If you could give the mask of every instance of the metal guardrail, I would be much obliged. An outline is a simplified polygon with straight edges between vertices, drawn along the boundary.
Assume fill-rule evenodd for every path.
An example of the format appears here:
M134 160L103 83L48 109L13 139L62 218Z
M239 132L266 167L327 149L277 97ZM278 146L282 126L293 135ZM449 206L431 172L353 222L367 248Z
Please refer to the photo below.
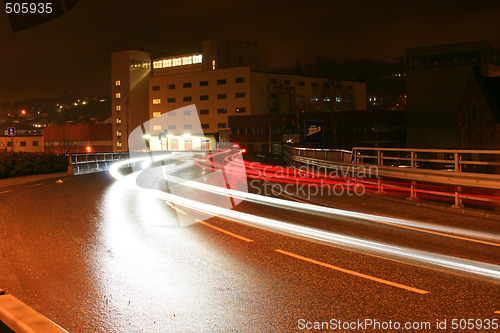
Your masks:
M101 153L79 154L69 154L69 167L68 173L76 175L107 171L111 163L121 160L128 159L129 153L119 153Z
M373 148L353 147L353 154L354 158L353 162L357 163L374 164L382 166L388 164L392 166L405 166L411 168L419 168L435 170L443 169L456 172L465 172L488 173L486 172L477 172L485 169L489 166L500 166L500 150L455 150L433 149L410 149L388 148Z
M49 333L68 333L68 332L41 314L11 295L0 295L0 329L7 330L7 332L26 333L40 332Z
M284 149L285 158L290 164L295 163L306 164L331 169L347 169L351 175L355 175L370 168L376 168L376 177L375 181L368 179L355 179L355 181L376 185L379 192L384 192L384 188L389 189L404 189L410 192L410 199L418 199L417 183L431 183L454 187L454 192L449 192L426 190L427 194L454 198L454 207L462 207L464 199L486 202L500 203L499 199L486 196L473 196L463 192L463 188L475 188L493 190L500 190L500 175L483 173L463 172L463 165L478 165L492 167L500 165L500 162L492 161L465 160L461 157L473 154L475 158L483 155L494 156L500 158L500 151L490 150L485 151L469 150L442 150L420 149L354 148L351 157L351 161L347 162L343 159L334 161L323 158L325 149L298 148L289 146ZM399 186L389 182L384 182L384 179L398 179L409 181L409 187ZM424 158L416 157L423 153L441 154L440 158L432 157ZM400 155L409 153L410 157L387 156L384 152L395 152ZM442 165L452 164L454 168L443 168L439 169L435 168L436 163ZM409 163L409 165L403 164L394 165L394 161ZM368 151L376 153L371 155L363 154L362 151ZM367 159L376 163L363 163ZM443 158L447 156L452 158Z

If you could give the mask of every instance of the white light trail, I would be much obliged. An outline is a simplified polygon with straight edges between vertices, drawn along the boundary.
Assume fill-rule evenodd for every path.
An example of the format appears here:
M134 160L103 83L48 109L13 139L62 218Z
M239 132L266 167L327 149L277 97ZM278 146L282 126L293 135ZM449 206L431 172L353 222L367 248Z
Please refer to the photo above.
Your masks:
M480 262L412 249L394 245L343 235L329 231L294 224L235 211L178 196L153 189L145 189L138 186L135 180L139 173L137 172L126 177L125 180L131 180L128 184L133 184L139 190L144 191L159 198L211 216L217 216L250 226L255 227L299 238L317 242L363 253L411 263L417 263L445 269L500 281L500 268L496 265ZM110 173L117 179L125 179L118 171L118 168L124 165L129 161L122 163L117 163L110 168ZM261 199L247 193L234 193L246 198ZM289 208L289 202L274 198L266 198L281 205L282 201L287 202ZM365 214L359 213L344 216L358 217ZM309 210L316 206L306 205ZM200 186L200 188L208 189L210 187ZM183 184L189 183L183 180ZM210 188L210 192L216 189ZM341 211L344 215L347 211ZM366 214L365 218L370 215Z

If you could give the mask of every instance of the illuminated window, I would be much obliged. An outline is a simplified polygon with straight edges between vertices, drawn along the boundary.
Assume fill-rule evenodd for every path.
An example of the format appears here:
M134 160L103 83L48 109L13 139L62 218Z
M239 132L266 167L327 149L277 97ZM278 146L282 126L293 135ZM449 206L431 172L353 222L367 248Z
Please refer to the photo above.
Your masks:
M227 95L225 94L217 94L217 99L226 99Z
M153 86L152 89L154 91L160 91L160 86Z
M208 86L209 82L207 81L200 81L200 86Z
M212 70L215 70L216 68L216 61L214 60L212 60Z
M241 83L245 82L245 78L243 77L238 77L236 78L235 79L235 83Z
M117 138L118 137L121 137L122 133L119 129L116 133Z
M115 86L120 86L121 85L121 81L120 80L116 80L115 82Z
M161 116L161 112L153 112L152 116L153 114L153 118Z
M185 102L189 102L193 100L192 99L191 96L187 96L183 98L184 103Z
M191 82L185 82L187 83L183 83L183 88L190 88L192 86Z
M201 115L204 115L209 114L209 109L201 109L200 112Z
M175 84L170 84L166 87L169 89L175 89Z
M121 124L121 118L116 118L116 122L117 124Z
M167 101L169 103L174 103L176 101L175 97L170 97L172 98L168 98Z
M153 104L155 104L156 105L161 103L161 99L157 98L158 99L153 99Z
M178 66L182 64L182 58L174 58L176 59L172 59L172 66Z
M201 128L204 129L209 129L209 124L205 123L206 124L201 124Z
M176 129L176 125L168 125L168 129L171 130Z
M192 62L193 64L202 63L202 55L200 54L198 55L194 55L192 58Z
M200 98L200 100L208 100L209 98L209 96L207 95L201 95Z
M245 96L245 92L237 92L235 95L236 98L244 98Z
M121 147L122 145L121 141L117 141L117 144L116 142L117 147Z
M223 85L226 84L226 79L220 79L218 80L217 81L218 86L219 85Z
M227 109L225 108L218 108L217 111L218 114L225 114L227 113Z
M192 129L192 124L185 124L184 127L184 129Z
M192 56L187 56L189 57L183 57L182 60L182 65L188 65L193 63L192 60Z
M218 123L218 127L219 129L224 128L226 128L226 123Z
M238 107L240 108L236 108L236 113L244 113L246 112L246 108L244 107Z
M116 111L120 111L121 109L121 105L116 105L115 108Z
M121 92L120 94L119 92L115 94L115 96L117 99L121 98Z
M161 128L161 125L154 125L153 128L153 130L157 131L161 130L162 126Z

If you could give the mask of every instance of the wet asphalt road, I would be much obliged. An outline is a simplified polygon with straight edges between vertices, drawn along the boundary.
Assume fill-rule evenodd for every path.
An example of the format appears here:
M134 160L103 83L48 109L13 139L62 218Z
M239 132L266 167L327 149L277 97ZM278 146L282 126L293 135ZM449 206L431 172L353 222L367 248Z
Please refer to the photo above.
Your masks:
M479 332L478 328L452 330L452 319L500 320L500 283L372 256L290 237L215 218L207 219L208 225L197 223L181 228L175 223L176 212L163 201L146 196L141 192L116 182L104 173L64 178L61 184L47 180L0 189L0 286L70 332L299 332L308 322L374 320L381 322L418 322L422 328L428 321L432 332ZM237 210L367 238L443 253L449 252L494 261L500 261L499 248L413 232L342 222L243 202ZM427 292L423 294L375 281L365 276L382 279ZM447 329L437 330L436 320L446 321ZM370 326L352 332L377 331ZM220 230L231 232L247 240L228 235ZM380 332L396 331L382 328Z

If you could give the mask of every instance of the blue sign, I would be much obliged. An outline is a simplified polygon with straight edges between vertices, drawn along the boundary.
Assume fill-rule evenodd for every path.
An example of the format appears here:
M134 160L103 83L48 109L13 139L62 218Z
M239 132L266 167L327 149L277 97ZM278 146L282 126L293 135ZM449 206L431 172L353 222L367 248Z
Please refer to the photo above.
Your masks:
M323 121L321 120L309 120L311 121L306 121L304 122L305 126L304 125L305 131L305 142L308 143L319 143L323 141Z
M8 136L15 136L15 127L9 127L8 126L7 131Z

